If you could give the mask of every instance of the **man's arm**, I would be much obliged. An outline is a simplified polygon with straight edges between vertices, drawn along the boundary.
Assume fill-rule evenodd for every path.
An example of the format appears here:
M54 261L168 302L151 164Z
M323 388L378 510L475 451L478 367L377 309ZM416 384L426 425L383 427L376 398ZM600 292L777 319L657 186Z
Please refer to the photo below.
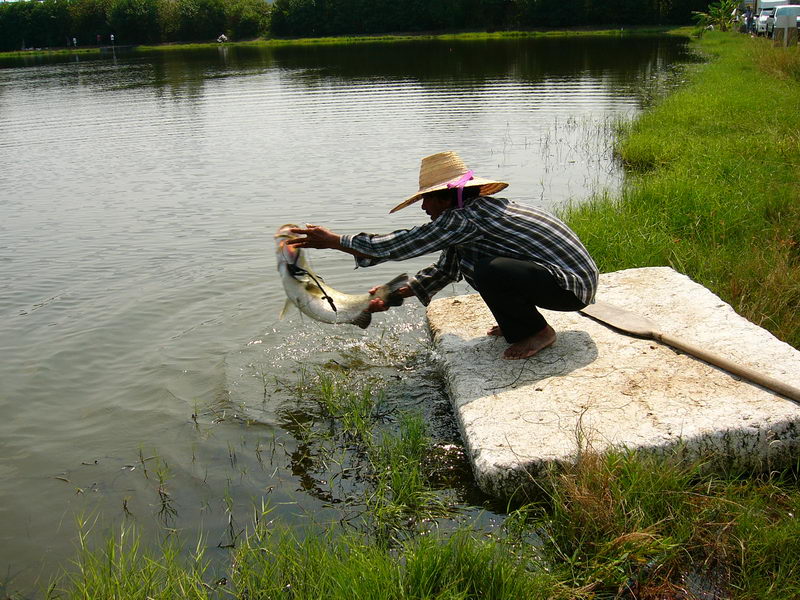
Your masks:
M333 249L347 253L359 258L377 258L351 248L344 247L341 243L341 236L323 227L309 224L306 228L293 228L289 230L293 233L302 234L307 237L288 240L286 243L290 245L302 248Z

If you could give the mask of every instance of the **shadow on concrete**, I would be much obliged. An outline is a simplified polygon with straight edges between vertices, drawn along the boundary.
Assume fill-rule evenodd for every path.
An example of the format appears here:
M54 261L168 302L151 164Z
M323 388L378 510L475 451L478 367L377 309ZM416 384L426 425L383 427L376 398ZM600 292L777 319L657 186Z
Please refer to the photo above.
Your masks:
M445 360L447 375L451 387L458 387L458 405L483 397L504 391L524 388L553 377L566 377L572 372L588 365L598 357L598 351L594 341L586 331L578 330L559 331L556 343L533 357L523 360L506 360L501 357L508 344L501 338L483 337L466 340L453 334L445 334L440 338L441 346L452 349Z

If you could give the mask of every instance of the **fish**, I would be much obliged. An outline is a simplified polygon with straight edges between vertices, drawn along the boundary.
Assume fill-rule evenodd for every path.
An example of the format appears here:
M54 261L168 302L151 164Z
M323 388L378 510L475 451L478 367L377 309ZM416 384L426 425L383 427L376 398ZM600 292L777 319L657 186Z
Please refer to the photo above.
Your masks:
M374 294L346 294L331 287L317 274L311 268L303 249L285 243L299 236L290 231L298 225L287 224L280 227L275 234L277 267L287 298L281 317L285 314L292 304L304 314L320 322L332 324L353 324L365 330L370 324L373 316L368 307L370 302L377 298L382 300L389 306L401 306L404 300L397 291L408 284L408 276L405 272L385 284L378 287Z

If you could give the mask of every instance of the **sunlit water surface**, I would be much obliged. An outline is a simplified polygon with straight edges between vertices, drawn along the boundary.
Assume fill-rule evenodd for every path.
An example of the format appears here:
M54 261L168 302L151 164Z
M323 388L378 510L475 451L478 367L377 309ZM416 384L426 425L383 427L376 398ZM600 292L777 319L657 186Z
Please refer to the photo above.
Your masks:
M303 370L337 363L382 376L391 406L424 412L438 441L458 442L437 375L420 304L413 302L377 317L369 330L319 324L292 313L284 320L277 319L285 298L275 270L272 234L286 222L326 224L338 232L387 231L425 221L417 205L390 216L387 209L415 191L420 157L454 148L478 174L509 181L508 198L554 209L603 189L617 190L622 176L609 151L616 122L634 117L661 82L687 57L682 40L649 38L550 39L546 40L380 44L346 47L228 48L95 58L74 58L0 62L0 567L0 594L36 589L74 555L77 518L97 519L97 532L131 521L148 537L171 526L192 540L203 530L213 559L230 540L230 514L243 524L264 497L274 506L273 518L293 526L341 519L326 482L304 471L290 417L294 400L291 385ZM346 254L316 252L313 266L336 288L353 293L430 263L431 257L355 271ZM467 509L484 501L466 475L447 492L467 517L492 521L494 513ZM467 291L458 285L443 293Z

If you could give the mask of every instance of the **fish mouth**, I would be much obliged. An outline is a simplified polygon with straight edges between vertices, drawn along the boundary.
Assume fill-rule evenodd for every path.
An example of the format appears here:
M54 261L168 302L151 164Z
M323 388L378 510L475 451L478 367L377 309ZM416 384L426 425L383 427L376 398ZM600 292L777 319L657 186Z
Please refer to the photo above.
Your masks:
M297 264L300 252L299 249L285 243L285 240L282 240L279 245L279 249L282 256L286 263L291 264Z
M293 239L299 236L289 231L294 228L299 228L299 226L295 224L286 224L279 227L274 236L277 239Z
M275 235L276 243L279 254L286 263L292 265L298 262L300 253L300 249L285 243L289 240L299 237L289 230L299 227L294 224L286 224L277 229Z

